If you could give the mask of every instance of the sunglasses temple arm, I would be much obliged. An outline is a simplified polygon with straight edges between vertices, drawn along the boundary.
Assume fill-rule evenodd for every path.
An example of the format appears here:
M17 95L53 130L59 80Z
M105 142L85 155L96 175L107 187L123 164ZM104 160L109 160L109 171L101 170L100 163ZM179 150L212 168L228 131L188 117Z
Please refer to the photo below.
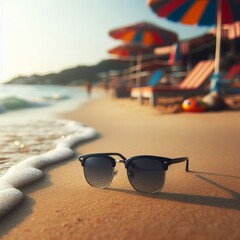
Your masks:
M172 164L178 163L186 161L186 170L188 173L189 169L189 161L188 157L180 157L182 158L177 158L171 159L171 164Z

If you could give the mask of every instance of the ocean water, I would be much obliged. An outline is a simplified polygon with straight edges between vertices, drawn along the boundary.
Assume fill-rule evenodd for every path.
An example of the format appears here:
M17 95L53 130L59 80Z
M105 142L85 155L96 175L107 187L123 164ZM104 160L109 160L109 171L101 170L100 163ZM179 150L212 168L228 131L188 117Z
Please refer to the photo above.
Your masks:
M73 147L85 140L93 138L97 136L96 130L79 122L56 118L61 113L73 110L90 99L83 88L75 87L30 85L25 86L21 85L0 85L0 217L5 214L23 199L23 194L20 187L35 181L45 174L41 171L45 166L74 157L76 154L73 149ZM92 95L93 99L101 96L101 93Z
M17 115L19 119L33 117L29 115L36 115L36 117L45 117L53 116L58 113L74 109L81 103L85 102L89 99L84 88L76 87L63 86L53 85L0 85L0 112L1 122L6 119L10 119ZM92 96L96 98L96 94ZM41 113L44 112L44 116Z

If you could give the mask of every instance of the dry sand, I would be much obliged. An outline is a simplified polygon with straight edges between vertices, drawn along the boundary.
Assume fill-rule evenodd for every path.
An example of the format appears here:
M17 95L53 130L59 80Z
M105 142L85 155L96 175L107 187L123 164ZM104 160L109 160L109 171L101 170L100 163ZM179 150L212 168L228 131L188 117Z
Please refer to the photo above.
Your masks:
M163 115L155 109L145 106L140 106L135 102L128 100L111 100L105 98L89 102L80 109L64 116L66 118L77 120L95 128L101 133L101 137L78 148L78 152L82 154L97 152L117 151L128 157L141 154L150 154L171 157L189 156L190 160L190 168L193 172L186 173L184 163L176 164L169 167L165 184L161 193L154 195L137 193L129 184L124 166L117 164L118 174L108 190L96 189L88 186L84 179L82 168L77 160L51 167L45 170L46 176L43 180L24 189L26 196L25 200L15 209L1 220L0 230L2 239L132 239L240 239L240 172L239 168L240 136L239 111L229 112L194 114L181 114Z

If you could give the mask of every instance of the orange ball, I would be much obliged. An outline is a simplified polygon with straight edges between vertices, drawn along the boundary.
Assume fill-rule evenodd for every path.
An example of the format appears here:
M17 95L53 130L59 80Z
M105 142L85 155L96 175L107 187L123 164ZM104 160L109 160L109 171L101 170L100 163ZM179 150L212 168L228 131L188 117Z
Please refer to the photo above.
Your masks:
M206 105L201 101L199 101L193 98L189 98L185 100L184 100L182 104L182 108L184 111L191 112L202 112L206 111Z

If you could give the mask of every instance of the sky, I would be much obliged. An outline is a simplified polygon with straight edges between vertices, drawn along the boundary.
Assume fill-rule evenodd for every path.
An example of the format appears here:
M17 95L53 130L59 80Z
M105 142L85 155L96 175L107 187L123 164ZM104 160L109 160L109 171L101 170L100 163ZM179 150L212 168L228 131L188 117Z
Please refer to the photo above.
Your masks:
M178 33L180 39L184 39L194 37L202 34L210 28L204 27L188 26L170 22L155 15L147 5L145 0L0 0L0 82L7 81L14 77L21 75L28 76L34 74L46 74L81 65L90 65L95 64L102 60L110 58L107 50L121 44L121 41L113 39L108 35L109 31L118 27L129 25L142 21L147 21L164 28L169 29Z

